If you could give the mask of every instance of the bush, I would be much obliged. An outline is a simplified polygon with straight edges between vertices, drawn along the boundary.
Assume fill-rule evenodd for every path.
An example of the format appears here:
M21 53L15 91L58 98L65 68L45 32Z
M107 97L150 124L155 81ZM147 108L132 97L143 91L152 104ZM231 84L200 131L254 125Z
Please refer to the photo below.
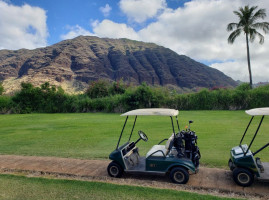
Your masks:
M1 81L0 84L0 95L2 95L4 91L4 88Z
M109 95L109 83L105 81L101 80L97 81L95 81L91 82L89 87L86 92L87 95L91 98L98 98L105 97Z
M114 95L120 94L124 94L126 90L129 86L122 81L123 80L119 80L121 81L113 82L111 87L109 87L109 94L113 96Z
M124 94L126 90L129 86L126 84L121 80L116 82L109 83L108 81L102 80L98 80L96 81L92 81L89 86L89 87L86 92L86 95L90 97L91 98L100 98L109 96L113 96L119 94Z
M41 112L47 112L51 113L62 112L68 112L68 110L63 106L65 106L65 102L67 99L67 95L65 95L63 89L61 88L56 89L56 87L52 85L51 87L50 84L46 82L46 83L42 84L41 87L35 87L30 83L22 83L21 86L22 87L21 91L17 93L13 96L12 101L16 104L15 111L16 112L20 113Z
M13 108L13 103L11 97L7 96L0 96L0 113L2 114L6 113L11 112L12 106Z
M247 91L251 90L250 84L248 83L244 83L240 84L239 86L237 86L236 90L243 91Z
M162 107L165 105L165 93L163 90L156 88L151 87L146 84L147 83L142 83L140 86L127 89L123 96L123 100L124 108L125 110L129 110L141 108L145 108Z
M67 95L62 88L53 86L48 83L43 84L39 87L35 87L29 83L22 83L20 92L16 93L13 97L4 96L0 96L0 112L3 113L11 112L18 113L43 112L51 113L60 112L127 112L125 111L141 108L154 108L156 107L171 108L182 110L229 110L248 109L256 107L269 107L269 85L260 87L254 89L250 89L248 84L243 84L234 89L220 88L216 88L212 90L203 89L196 93L182 94L178 94L162 87L153 87L144 83L138 86L129 87L121 81L110 84L103 81L98 81L91 84L85 94L75 95Z

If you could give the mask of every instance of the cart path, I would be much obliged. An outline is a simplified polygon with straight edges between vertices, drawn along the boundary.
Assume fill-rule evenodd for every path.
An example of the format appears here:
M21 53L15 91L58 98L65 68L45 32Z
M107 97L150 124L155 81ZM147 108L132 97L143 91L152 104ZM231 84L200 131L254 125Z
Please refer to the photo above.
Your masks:
M179 185L170 183L169 177L148 175L126 175L122 178L112 178L108 176L106 169L110 161L108 160L86 160L66 158L48 157L27 156L5 155L0 155L0 173L5 173L24 172L29 175L33 175L37 174L41 175L50 175L62 178L71 178L83 180L90 180L101 181L119 184L136 185L181 190L203 190L209 193L217 195L216 193L238 194L243 195L248 198L256 197L262 199L269 199L269 182L265 183L256 181L251 187L241 187L235 184L232 179L232 175L230 171L224 169L200 167L198 174L191 175L189 181L186 185Z

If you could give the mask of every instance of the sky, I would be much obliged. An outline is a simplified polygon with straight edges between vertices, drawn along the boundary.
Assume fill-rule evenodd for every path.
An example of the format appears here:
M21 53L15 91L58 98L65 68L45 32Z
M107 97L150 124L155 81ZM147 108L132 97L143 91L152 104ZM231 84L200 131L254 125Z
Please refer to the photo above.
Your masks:
M267 17L260 21L265 21L269 22L269 0L0 0L0 49L6 49L15 50L23 48L32 49L51 45L67 39L71 39L80 35L87 35L100 37L119 38L126 38L146 42L152 42L171 49L181 55L186 55L197 61L219 70L236 80L247 82L249 81L249 76L247 66L245 34L241 34L235 41L233 45L227 43L227 39L230 33L226 31L227 24L233 22L238 22L238 17L232 12L245 5L254 6L266 9ZM264 45L260 45L258 39L250 44L250 50L252 73L254 83L269 81L269 35L259 30L265 37Z

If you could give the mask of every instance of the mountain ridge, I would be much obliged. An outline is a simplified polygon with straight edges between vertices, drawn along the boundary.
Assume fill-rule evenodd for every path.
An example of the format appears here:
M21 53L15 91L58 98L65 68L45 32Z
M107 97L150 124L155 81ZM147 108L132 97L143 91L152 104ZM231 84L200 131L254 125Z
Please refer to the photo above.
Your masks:
M126 39L118 39L100 38L93 36L80 36L76 38L62 41L56 44L46 47L32 50L22 49L13 51L11 50L0 50L0 79L7 91L12 91L17 90L21 82L30 82L37 86L45 82L49 82L57 86L61 86L66 90L70 92L80 92L86 89L90 81L102 79L110 81L122 80L136 85L145 82L151 85L171 86L191 89L197 87L202 87L209 88L219 86L231 87L236 86L236 82L217 69L211 68L184 55L179 55L170 49L151 43L147 43Z

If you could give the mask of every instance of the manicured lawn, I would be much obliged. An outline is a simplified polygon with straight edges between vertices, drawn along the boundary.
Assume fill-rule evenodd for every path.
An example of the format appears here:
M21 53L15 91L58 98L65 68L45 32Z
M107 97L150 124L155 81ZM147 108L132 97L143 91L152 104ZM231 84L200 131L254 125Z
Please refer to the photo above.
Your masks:
M34 200L43 199L91 199L97 200L112 199L118 200L127 199L133 199L131 200L140 199L154 200L161 199L174 199L178 200L182 199L186 200L190 199L191 200L200 199L198 200L228 199L206 195L202 195L198 194L172 190L164 189L158 189L142 187L129 186L109 184L108 183L90 182L79 181L69 180L61 180L38 178L27 178L22 176L4 175L0 175L0 199L25 199L29 200L34 199Z
M30 155L45 156L67 157L87 159L107 159L110 152L115 149L125 118L117 114L93 113L76 113L74 114L32 114L10 115L0 115L0 154ZM227 167L227 162L229 158L229 152L232 147L238 145L242 135L248 123L250 116L246 115L243 111L182 111L179 115L179 122L182 129L188 124L188 120L193 120L192 129L195 130L198 136L198 144L200 148L202 156L201 163L211 167ZM161 140L170 136L172 132L170 117L138 117L137 124L133 134L132 141L138 139L137 130L143 130L148 136L149 142L140 141L138 144L141 156L145 155L152 145L156 144ZM269 119L265 118L263 125L258 136L251 149L254 151L269 141ZM130 117L121 145L128 140L129 135L134 117ZM269 147L262 152L256 155L269 163ZM250 128L253 134L257 125ZM249 143L250 137L245 139Z

